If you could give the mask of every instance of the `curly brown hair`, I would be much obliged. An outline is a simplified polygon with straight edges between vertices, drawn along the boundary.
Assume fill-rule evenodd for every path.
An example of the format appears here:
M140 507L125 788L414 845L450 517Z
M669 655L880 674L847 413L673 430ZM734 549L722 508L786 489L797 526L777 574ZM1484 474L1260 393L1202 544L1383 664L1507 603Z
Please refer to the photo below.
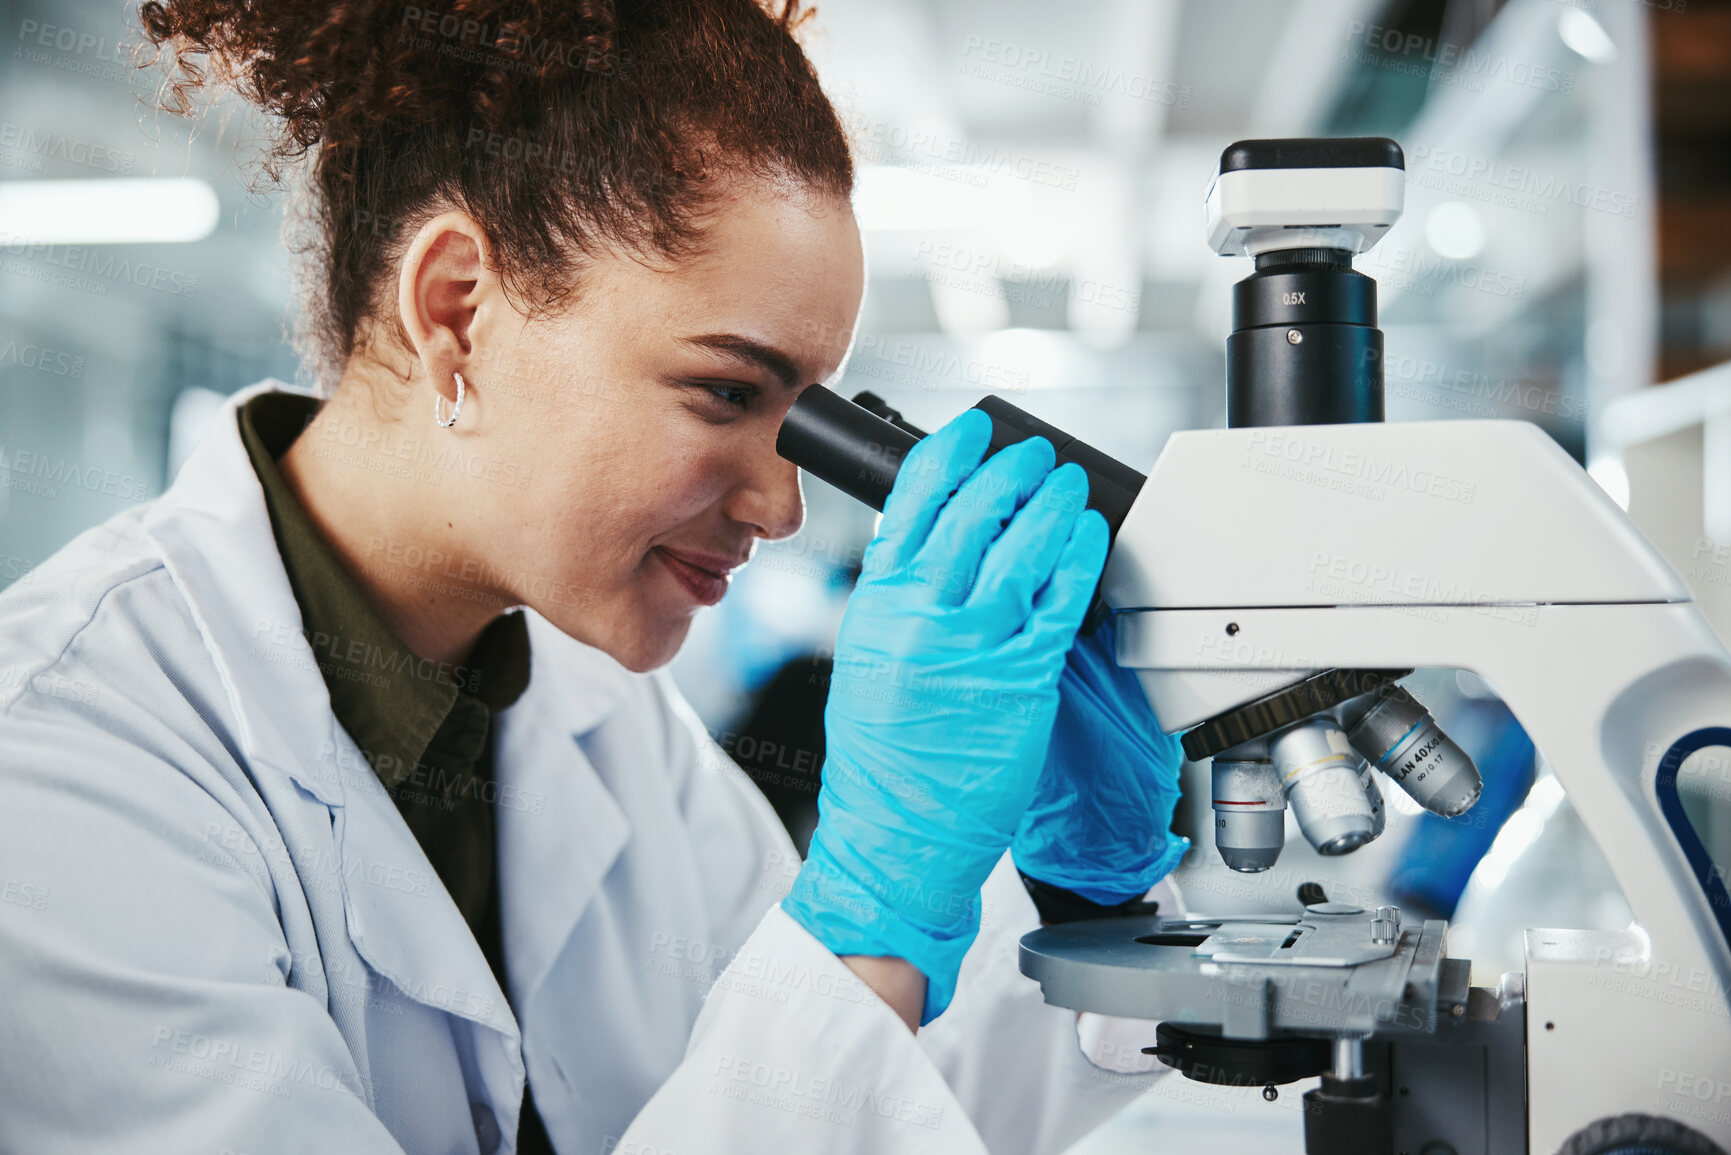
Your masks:
M420 224L448 206L465 210L485 229L507 290L537 309L567 298L577 288L582 258L620 247L648 256L677 257L696 246L703 206L718 174L737 171L786 179L846 197L854 174L844 131L793 31L805 19L794 0L772 12L753 0L430 0L426 6L386 0L148 0L139 10L145 34L169 67L162 104L185 114L195 89L223 83L281 120L263 169L269 180L306 158L308 235L296 246L307 259L299 335L321 383L333 382L395 293L385 274Z

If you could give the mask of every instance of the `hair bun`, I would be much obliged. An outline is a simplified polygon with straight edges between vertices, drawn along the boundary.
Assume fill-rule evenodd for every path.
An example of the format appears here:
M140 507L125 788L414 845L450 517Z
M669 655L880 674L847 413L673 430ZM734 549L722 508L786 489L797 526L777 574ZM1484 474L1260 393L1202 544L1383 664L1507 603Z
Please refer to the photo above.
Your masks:
M616 42L618 16L613 0L433 0L425 4L277 0L149 0L140 7L144 32L170 65L163 103L175 112L190 112L192 91L215 82L233 87L242 97L280 118L284 127L278 155L293 155L318 145L339 150L359 144L385 124L408 126L445 118L497 131L522 119L548 84L577 73L606 74L623 63Z

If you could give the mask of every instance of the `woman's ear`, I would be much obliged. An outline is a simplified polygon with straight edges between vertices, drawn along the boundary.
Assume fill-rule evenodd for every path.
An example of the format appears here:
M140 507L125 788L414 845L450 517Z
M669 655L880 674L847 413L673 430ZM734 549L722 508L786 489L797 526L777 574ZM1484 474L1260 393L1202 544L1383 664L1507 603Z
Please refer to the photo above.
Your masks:
M401 261L398 286L398 307L401 326L434 388L453 401L456 388L452 374L465 370L472 355L476 314L486 295L500 288L489 266L486 234L469 214L452 210L440 214L421 226Z

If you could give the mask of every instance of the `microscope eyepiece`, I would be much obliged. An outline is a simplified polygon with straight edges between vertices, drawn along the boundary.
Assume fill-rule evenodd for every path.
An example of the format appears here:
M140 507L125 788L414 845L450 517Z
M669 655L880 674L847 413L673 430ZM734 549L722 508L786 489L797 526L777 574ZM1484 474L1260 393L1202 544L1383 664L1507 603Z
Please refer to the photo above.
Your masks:
M868 505L882 512L904 457L925 434L875 395L864 391L850 401L820 384L805 388L786 414L777 436L777 454ZM1054 448L1057 464L1073 462L1085 469L1089 484L1086 506L1103 514L1113 542L1139 493L1146 476L1058 428L997 397L988 395L974 405L991 417L992 431L986 457L1033 436L1045 437ZM1081 630L1092 635L1110 612L1097 589Z
M923 435L817 384L802 391L787 413L778 432L776 447L778 454L872 508L882 511L904 457Z
M851 401L822 385L805 388L784 417L776 442L777 454L881 512L906 453L926 435L873 393L861 392ZM1034 436L1044 436L1054 448L1057 464L1073 462L1083 467L1089 477L1088 507L1100 511L1114 539L1146 477L1070 434L997 397L990 394L974 404L992 419L992 432L986 456Z

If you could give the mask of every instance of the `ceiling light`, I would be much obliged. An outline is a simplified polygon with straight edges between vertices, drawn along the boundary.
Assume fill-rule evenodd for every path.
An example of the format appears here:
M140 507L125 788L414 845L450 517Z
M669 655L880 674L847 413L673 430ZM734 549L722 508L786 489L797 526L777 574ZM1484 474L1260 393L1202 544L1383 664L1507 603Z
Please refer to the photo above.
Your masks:
M189 178L142 179L34 180L0 182L0 242L15 244L60 244L77 245L192 242L209 236L220 220L220 205L214 189L204 180Z
M1027 182L978 166L931 166L918 169L873 164L859 170L853 204L861 226L865 231L968 232L980 234L1013 264L1043 269L1059 262L1067 251L1069 238L1061 220L1049 212L1042 212Z

